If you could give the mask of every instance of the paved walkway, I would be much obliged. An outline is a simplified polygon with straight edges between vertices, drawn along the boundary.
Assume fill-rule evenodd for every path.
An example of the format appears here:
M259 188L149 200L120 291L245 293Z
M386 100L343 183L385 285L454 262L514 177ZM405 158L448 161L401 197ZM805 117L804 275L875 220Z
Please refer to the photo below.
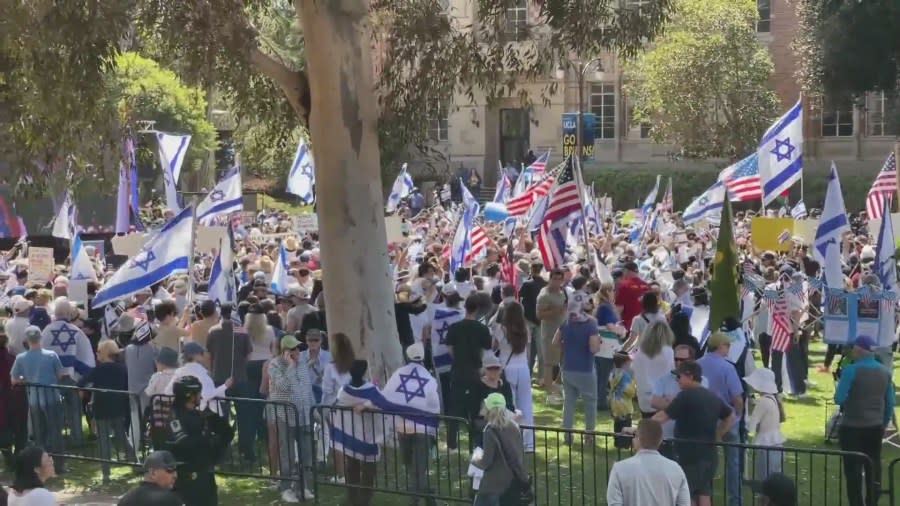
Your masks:
M70 491L57 491L55 493L58 504L62 506L115 506L119 497L88 492Z

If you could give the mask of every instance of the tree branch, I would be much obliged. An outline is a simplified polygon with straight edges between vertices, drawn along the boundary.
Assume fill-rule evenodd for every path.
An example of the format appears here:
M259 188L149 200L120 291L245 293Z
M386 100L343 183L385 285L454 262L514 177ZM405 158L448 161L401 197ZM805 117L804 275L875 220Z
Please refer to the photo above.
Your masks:
M307 126L310 112L310 93L308 79L303 71L295 71L264 52L257 47L250 49L249 62L264 75L270 78L281 88L294 111L301 120L302 126Z

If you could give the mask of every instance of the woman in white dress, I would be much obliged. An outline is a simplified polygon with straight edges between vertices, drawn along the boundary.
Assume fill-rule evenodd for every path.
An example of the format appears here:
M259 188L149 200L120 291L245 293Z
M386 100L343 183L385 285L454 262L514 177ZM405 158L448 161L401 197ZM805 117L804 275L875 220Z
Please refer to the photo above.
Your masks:
M492 325L493 348L499 351L499 359L504 368L504 372L513 394L513 403L521 413L523 425L533 425L533 405L530 372L528 365L528 354L530 339L522 305L514 300L505 303L502 315L502 321L495 321ZM525 429L523 433L525 451L534 451L534 431Z
M350 369L356 358L354 350L348 336L342 333L336 333L329 339L331 358L331 362L326 365L323 376L322 387L323 392L321 404L325 406L331 406L336 403L340 389L351 381ZM335 474L334 481L338 483L344 483L344 453L336 450L332 452L335 463ZM329 429L323 430L324 438L323 444L331 448L331 442L329 436ZM330 420L325 420L327 426L333 425Z
M769 447L781 447L786 439L781 430L781 425L785 420L783 405L777 396L777 389L774 372L766 368L757 368L750 374L742 379L758 394L755 400L747 422L747 431L753 434L752 444ZM752 480L762 482L772 473L780 473L782 469L782 452L777 450L757 449L754 452L754 472Z

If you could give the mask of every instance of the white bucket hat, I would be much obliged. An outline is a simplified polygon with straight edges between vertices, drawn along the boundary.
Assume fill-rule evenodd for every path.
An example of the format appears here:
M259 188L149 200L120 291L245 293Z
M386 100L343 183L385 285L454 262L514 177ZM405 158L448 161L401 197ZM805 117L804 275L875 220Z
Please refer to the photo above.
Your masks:
M761 393L770 394L777 394L778 390L775 380L775 375L773 371L767 368L758 368L754 370L747 376L743 378L745 382L755 390Z

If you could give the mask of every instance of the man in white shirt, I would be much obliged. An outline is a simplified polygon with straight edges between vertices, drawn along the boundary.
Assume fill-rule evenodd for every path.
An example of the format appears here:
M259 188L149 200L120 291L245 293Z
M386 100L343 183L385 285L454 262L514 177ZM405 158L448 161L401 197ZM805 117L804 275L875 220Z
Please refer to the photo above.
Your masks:
M689 506L691 502L687 479L680 466L676 463L660 455L657 450L662 440L662 428L660 423L651 419L644 419L639 422L633 443L636 452L634 456L614 464L611 471L607 491L607 505L612 506Z

